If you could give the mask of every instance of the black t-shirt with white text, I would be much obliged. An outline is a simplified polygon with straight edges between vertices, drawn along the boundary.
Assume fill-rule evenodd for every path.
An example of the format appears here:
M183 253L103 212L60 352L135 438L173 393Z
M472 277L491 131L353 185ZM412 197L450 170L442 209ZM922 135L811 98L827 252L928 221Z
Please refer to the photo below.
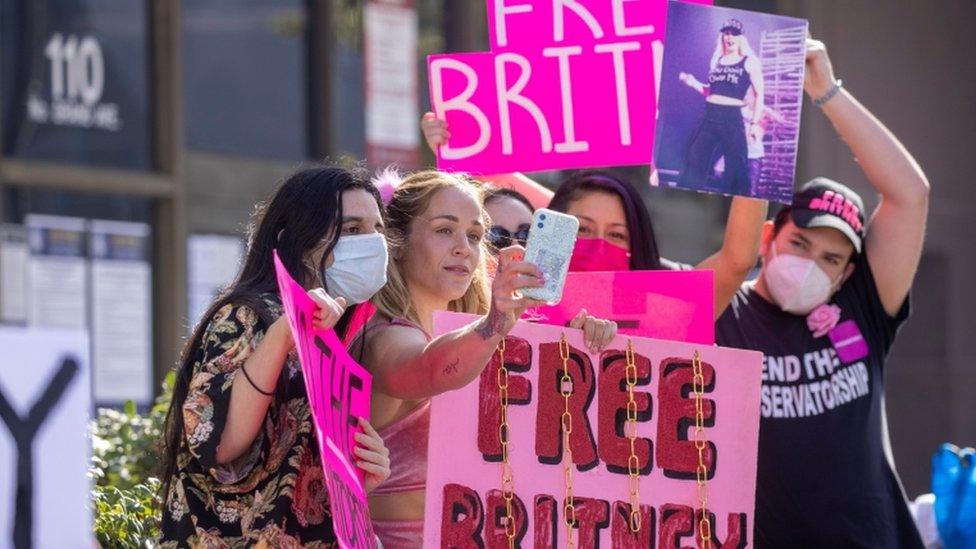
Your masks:
M923 547L891 460L884 409L884 362L899 327L909 315L908 298L894 318L884 311L867 260L860 254L853 274L830 301L841 309L839 323L826 335L815 338L804 317L786 313L757 294L750 282L743 285L716 324L716 341L721 346L757 350L764 353L755 523L756 547L867 547L876 548Z

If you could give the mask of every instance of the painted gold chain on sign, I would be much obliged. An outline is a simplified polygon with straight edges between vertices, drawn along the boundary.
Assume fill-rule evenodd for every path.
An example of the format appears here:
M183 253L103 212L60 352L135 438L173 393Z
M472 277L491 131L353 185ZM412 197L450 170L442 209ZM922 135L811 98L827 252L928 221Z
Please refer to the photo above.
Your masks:
M693 373L693 393L695 401L695 417L694 442L698 457L698 465L696 470L697 490L701 516L698 523L699 535L704 549L709 549L711 545L711 522L708 514L707 505L708 501L707 468L705 462L705 450L707 446L707 440L704 434L704 394L705 384L701 360L699 352L695 350L692 361Z
M625 430L629 441L630 453L628 460L629 492L629 498L631 507L629 519L629 525L632 532L636 533L641 529L640 498L639 488L640 480L640 463L636 451L638 408L634 392L638 379L638 375L632 343L629 339L625 353L626 363L625 373L628 398Z
M505 339L503 338L498 346L498 350L500 367L496 377L500 400L500 414L499 437L502 455L501 470L501 490L506 509L505 522L505 532L508 539L509 549L515 549L516 525L513 513L514 490L513 483L513 472L509 461L510 427L508 422L509 386L509 378L505 360Z
M570 549L574 548L573 529L576 522L576 514L573 491L573 456L570 444L570 436L572 432L572 418L569 406L569 400L573 392L573 381L569 374L569 346L564 333L560 341L560 354L564 371L560 381L560 390L564 400L564 411L561 418L563 435L565 494L564 514L567 542L566 547Z

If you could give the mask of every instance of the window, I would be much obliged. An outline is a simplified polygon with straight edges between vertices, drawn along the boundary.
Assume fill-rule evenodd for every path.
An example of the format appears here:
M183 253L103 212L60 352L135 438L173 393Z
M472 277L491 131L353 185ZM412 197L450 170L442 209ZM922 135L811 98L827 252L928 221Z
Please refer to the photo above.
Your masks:
M284 160L301 160L308 156L307 36L307 10L302 0L244 0L233 2L214 0L185 0L182 4L182 45L185 140L188 149Z
M9 0L0 4L0 75L2 99L3 154L10 157L82 164L111 168L151 169L150 45L148 5L147 1L81 0L67 3L54 0Z

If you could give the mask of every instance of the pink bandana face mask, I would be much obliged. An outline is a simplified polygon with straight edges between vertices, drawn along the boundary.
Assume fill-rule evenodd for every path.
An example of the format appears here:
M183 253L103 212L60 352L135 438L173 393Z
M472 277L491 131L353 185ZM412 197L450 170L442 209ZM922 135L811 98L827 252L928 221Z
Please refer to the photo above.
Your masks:
M610 243L603 238L582 238L577 239L568 270L572 272L585 271L628 271L630 263L630 253L625 249Z

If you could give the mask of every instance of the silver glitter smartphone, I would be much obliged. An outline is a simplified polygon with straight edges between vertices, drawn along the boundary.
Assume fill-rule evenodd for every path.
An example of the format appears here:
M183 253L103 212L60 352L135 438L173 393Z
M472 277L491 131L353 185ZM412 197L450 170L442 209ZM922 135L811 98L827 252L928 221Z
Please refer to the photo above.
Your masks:
M539 267L545 277L545 286L538 288L526 288L521 291L522 295L545 302L550 305L557 304L561 299L570 261L575 245L579 224L578 219L573 216L543 208L535 211L529 232L524 260Z

